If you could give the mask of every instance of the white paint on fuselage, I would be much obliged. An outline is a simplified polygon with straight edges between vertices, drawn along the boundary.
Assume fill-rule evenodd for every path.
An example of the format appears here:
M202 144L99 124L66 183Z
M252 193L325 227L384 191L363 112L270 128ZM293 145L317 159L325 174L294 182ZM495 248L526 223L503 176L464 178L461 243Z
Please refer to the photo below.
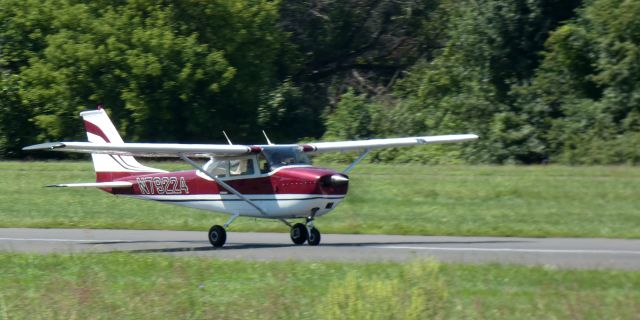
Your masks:
M314 208L318 208L315 217L324 215L335 209L340 202L344 199L344 195L295 194L279 194L245 195L254 203L267 213L267 217L263 215L247 202L234 195L206 194L200 195L126 195L126 196L140 199L157 201L204 210L233 214L239 213L241 216L278 219L285 218L303 218L309 216ZM329 203L333 203L330 208L326 208Z

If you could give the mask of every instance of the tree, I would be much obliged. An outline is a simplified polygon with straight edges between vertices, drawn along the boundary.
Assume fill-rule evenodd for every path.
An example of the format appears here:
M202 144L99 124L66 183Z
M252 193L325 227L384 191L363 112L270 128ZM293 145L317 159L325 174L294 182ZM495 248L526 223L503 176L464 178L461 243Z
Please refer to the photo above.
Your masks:
M389 94L388 90L404 69L411 65L421 57L430 56L435 49L440 47L448 16L440 0L422 0L400 1L385 0L315 1L295 1L283 0L281 6L281 23L285 31L291 33L291 42L301 54L297 71L292 73L291 79L302 91L305 101L319 118L327 106L331 109L337 105L341 95L352 87L356 92L374 96Z
M28 110L23 108L18 93L20 89L19 77L9 72L0 72L0 151L0 155L15 158L24 155L20 148L35 142L35 138L32 134L35 130L29 119L31 115Z
M77 112L102 103L109 109L120 130L131 140L160 141L203 141L216 139L226 127L237 128L236 138L257 137L258 108L266 95L280 86L286 77L288 63L280 58L296 54L288 51L287 36L278 26L278 3L269 1L183 1L176 4L159 0L120 1L116 2L102 1L86 3L79 1L26 1L2 0L3 18L1 68L17 78L10 89L18 91L13 98L3 95L3 100L17 101L27 120L36 129L29 133L40 140L82 139L81 123L77 121ZM17 141L4 139L10 148L17 149Z
M572 163L637 163L640 156L637 145L640 128L640 65L638 58L640 51L640 25L635 18L640 12L640 4L635 1L611 0L593 0L581 10L578 18L554 31L547 42L543 61L531 86L526 88L527 95L525 101L530 106L544 111L549 119L547 123L549 130L547 139L553 154L561 161Z
M478 133L481 137L480 141L465 145L447 147L442 149L446 154L455 153L467 161L499 163L511 162L520 163L537 163L548 157L546 147L534 123L529 123L529 112L535 112L518 104L513 89L531 78L541 59L537 54L537 49L542 48L548 32L570 15L577 2L572 0L572 5L550 1L511 1L484 0L466 2L450 12L447 43L436 55L434 59L420 62L408 69L407 76L395 86L396 103L391 105L395 127L404 128L404 134L470 132Z

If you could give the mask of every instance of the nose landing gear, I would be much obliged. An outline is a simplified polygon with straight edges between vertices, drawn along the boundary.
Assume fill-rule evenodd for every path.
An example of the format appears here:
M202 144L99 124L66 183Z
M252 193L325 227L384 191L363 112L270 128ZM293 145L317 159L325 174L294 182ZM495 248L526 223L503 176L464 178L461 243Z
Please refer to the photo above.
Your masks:
M309 231L308 244L311 246L315 246L319 245L321 238L320 232L314 227L313 227L309 229Z
M313 218L311 217L306 219L306 225L301 223L297 223L291 226L290 232L290 236L293 243L297 245L301 245L307 242L311 246L315 246L319 245L321 239L321 235L318 229L316 229L313 223Z

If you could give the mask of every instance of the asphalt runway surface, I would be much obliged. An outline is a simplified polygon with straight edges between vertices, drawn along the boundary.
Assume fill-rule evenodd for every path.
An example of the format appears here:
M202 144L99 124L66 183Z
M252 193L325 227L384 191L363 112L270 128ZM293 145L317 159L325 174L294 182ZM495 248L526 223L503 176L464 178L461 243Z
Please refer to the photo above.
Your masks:
M209 245L206 231L120 230L74 229L38 229L6 228L0 230L0 250L6 252L54 253L104 252L159 253L181 256L188 255L226 259L270 260L338 261L345 262L356 261L401 262L423 259L434 259L442 262L484 264L489 263L535 265L562 268L640 270L640 239L551 238L464 237L373 235L323 234L321 245L314 247L306 245L296 246L291 243L288 233L248 233L228 232L226 247L215 249Z

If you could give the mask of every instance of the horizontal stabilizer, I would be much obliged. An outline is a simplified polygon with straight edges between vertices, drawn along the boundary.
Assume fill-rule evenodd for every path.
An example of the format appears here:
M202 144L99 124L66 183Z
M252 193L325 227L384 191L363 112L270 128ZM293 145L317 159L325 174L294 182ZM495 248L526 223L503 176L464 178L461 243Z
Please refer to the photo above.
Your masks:
M110 182L105 182L83 183L79 183L61 184L49 185L46 187L85 187L108 188L127 188L132 187L133 184L131 182L121 181L114 181Z

